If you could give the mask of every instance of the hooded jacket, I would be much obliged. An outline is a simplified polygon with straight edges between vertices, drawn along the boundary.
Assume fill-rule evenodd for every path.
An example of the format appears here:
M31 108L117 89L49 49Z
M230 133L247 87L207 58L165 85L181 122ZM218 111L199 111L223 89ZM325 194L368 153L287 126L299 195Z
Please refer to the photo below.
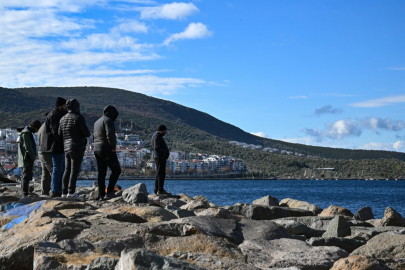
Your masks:
M67 113L59 108L54 108L48 115L45 124L44 131L42 135L42 141L40 151L46 153L64 153L63 143L62 139L58 135L59 126L61 118Z
M18 140L19 144L18 145L18 167L26 167L28 166L35 161L37 154L35 150L35 142L32 133L27 127L22 127L24 128L17 128L17 133L19 137Z
M66 104L68 109L68 113L60 120L58 135L63 141L64 149L65 152L80 151L84 151L87 143L86 137L90 137L91 135L89 130L86 124L85 118L80 114L80 104L76 99L72 99L68 100Z
M155 158L163 158L168 159L170 155L170 152L166 143L162 136L159 132L155 132L152 137L151 141L152 149L152 157Z
M95 122L94 127L93 140L94 138L94 151L106 151L110 152L116 149L117 140L116 135L114 122L117 118L119 113L115 107L111 106L107 106L104 110L104 115L99 119Z

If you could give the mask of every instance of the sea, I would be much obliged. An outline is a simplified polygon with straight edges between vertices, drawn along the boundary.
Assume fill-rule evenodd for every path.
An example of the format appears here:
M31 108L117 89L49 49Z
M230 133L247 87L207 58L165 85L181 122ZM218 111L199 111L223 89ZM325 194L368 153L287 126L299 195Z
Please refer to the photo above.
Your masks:
M173 194L177 194L184 193L190 196L203 195L211 202L219 206L231 205L238 203L245 203L250 204L255 200L270 195L280 200L287 198L305 201L316 205L324 209L332 205L343 207L350 210L354 214L361 208L367 206L371 207L374 214L375 218L382 218L387 207L392 207L405 218L405 180L399 180L313 180L210 180L174 180L166 179L165 184L165 189ZM154 189L154 180L119 180L117 184L125 189L142 182L146 184L148 192L152 193ZM79 180L77 186L91 186L94 180Z

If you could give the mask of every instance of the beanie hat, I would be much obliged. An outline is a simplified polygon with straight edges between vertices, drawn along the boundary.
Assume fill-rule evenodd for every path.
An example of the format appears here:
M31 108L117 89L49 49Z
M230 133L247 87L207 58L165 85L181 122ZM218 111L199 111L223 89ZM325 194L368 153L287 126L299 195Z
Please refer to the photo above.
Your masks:
M160 131L167 130L166 126L164 125L159 125L157 131Z
M58 107L66 104L66 100L65 99L61 97L57 97L55 104L55 107Z
M29 125L39 130L41 127L41 122L37 120L35 120Z

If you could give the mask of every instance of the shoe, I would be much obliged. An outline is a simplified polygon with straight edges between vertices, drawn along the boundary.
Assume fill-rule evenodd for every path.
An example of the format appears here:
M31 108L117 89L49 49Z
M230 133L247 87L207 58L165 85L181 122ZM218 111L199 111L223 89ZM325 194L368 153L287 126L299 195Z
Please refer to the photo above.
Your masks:
M84 201L83 197L79 196L76 192L72 194L69 193L67 196L68 198L72 198L76 199L80 201Z
M159 193L156 194L161 195L172 195L172 194L168 192L163 189L157 192Z
M28 193L24 193L22 194L21 195L21 199L28 198L29 196L29 194Z
M68 194L62 194L61 197L63 198L67 198L68 196Z
M107 193L104 198L106 199L110 199L115 198L117 197L114 192L110 192L112 193Z
M50 195L49 192L41 192L41 195L45 196L49 196Z
M61 197L61 194L52 192L50 192L50 196L55 198L56 197Z

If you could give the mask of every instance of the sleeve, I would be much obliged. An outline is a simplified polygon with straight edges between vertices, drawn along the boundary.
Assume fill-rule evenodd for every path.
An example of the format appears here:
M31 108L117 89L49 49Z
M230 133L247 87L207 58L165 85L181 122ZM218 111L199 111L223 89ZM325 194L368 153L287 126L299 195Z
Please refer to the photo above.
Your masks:
M60 119L53 113L52 113L49 118L50 122L49 126L50 128L51 133L57 141L58 140L63 140L59 137L59 133Z
M34 153L32 141L28 133L24 133L22 136L23 140L23 146L25 150L26 154L26 157L29 157L30 160L33 161L36 159L35 153Z
M108 120L104 122L105 126L106 134L107 139L113 151L114 150L116 149L116 143L117 143L115 131L115 125L113 120L112 119L108 119Z
M78 124L79 126L79 128L84 137L88 138L89 136L90 138L91 134L86 124L85 118L81 115L80 115Z
M63 141L63 133L61 125L59 125L58 130L57 134L58 132L58 138Z

